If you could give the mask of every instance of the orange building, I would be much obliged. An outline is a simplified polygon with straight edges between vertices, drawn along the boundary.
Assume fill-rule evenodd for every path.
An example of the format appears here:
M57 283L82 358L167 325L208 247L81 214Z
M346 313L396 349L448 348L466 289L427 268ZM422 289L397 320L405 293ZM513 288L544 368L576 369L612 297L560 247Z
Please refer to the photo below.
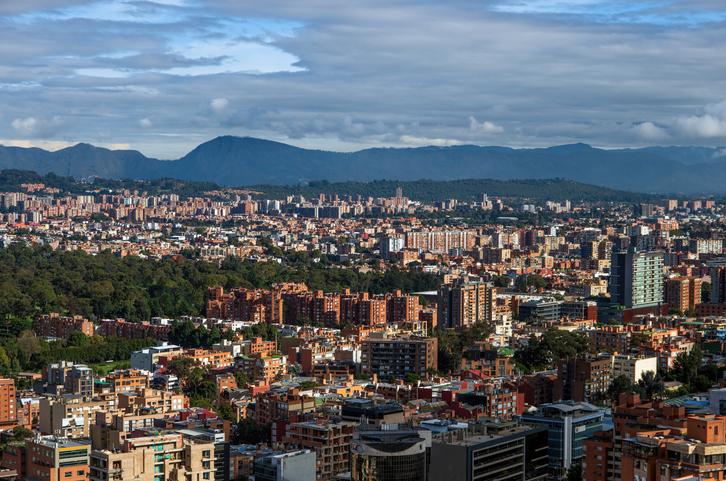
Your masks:
M418 320L419 317L420 305L418 296L405 295L399 290L397 290L386 296L387 300L387 320L392 323Z
M249 348L250 355L260 357L266 357L270 356L277 351L277 345L276 341L264 341L261 337L257 337L251 341Z
M231 353L224 351L218 351L202 349L188 349L179 354L174 354L166 357L166 362L167 362L180 357L192 359L201 365L213 369L232 366L234 359Z
M0 378L0 429L8 429L13 427L17 424L18 418L16 394L15 382L11 379Z
M51 314L39 316L34 322L33 327L34 332L39 336L44 337L67 338L74 332L81 332L87 336L93 336L95 331L95 325L90 321L80 316L76 316L70 317L66 316L62 316L58 313L49 313Z
M116 393L135 392L149 387L149 381L148 376L144 375L141 371L133 369L128 369L126 370L117 370L110 373L106 376L106 381L110 384L112 391Z
M28 439L26 446L26 480L31 481L86 481L89 476L89 467L90 445L77 442L62 438L56 438L52 436Z
M701 304L701 292L702 282L700 278L688 277L676 277L667 280L665 286L665 300L670 308L684 313L690 310L694 310L696 305Z

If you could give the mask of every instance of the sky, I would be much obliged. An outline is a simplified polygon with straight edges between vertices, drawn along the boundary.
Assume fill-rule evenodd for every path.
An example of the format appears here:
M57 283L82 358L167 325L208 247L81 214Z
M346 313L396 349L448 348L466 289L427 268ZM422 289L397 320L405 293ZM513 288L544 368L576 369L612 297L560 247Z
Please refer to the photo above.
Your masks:
M257 136L311 148L346 151L369 147L475 144L532 147L581 142L607 148L653 145L726 146L726 3L722 0L357 0L27 0L0 2L0 144L56 149L83 142L114 148L131 148L164 160L180 157L197 145L218 135Z

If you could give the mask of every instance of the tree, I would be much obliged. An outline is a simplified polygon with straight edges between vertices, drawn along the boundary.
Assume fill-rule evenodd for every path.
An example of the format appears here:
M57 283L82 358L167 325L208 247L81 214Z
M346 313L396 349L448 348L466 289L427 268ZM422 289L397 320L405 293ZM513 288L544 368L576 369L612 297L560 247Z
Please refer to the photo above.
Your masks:
M511 279L509 276L505 275L497 275L492 278L492 281L495 287L500 287L505 288L510 286L511 284Z
M249 379L247 375L244 371L240 370L236 370L235 373L235 378L238 388L245 388L249 383Z
M607 397L614 402L618 400L620 394L624 393L633 392L634 388L631 381L629 377L624 375L620 375L612 380L607 392Z
M39 339L30 331L23 331L17 341L17 346L27 365L33 356L41 351L41 344Z
M528 292L531 290L537 290L544 289L547 285L547 281L542 276L535 274L524 274L517 277L515 281L515 287L518 292Z
M237 426L235 443L248 444L253 444L266 443L270 441L271 429L271 424L258 424L253 420L248 418L240 421Z
M651 400L661 396L664 390L664 383L660 375L652 371L645 371L642 375L637 384L637 388L643 398L643 399Z
M576 464L573 464L570 468L567 473L567 481L582 481L582 465L579 463Z
M180 379L187 379L190 375L194 366L197 364L194 359L187 357L178 357L171 360L167 366L169 371Z
M692 381L699 375L702 363L702 352L699 347L695 346L689 353L682 353L678 354L674 362L674 366L672 370L673 377L683 383L690 386Z
M486 323L480 322L460 331L449 329L440 328L436 330L435 335L438 341L438 370L445 373L457 371L460 369L463 352L473 346L475 342L485 339L492 332L492 328Z
M413 373L407 373L405 379L407 384L414 384L420 381L421 381L421 377L417 374Z
M519 350L515 354L515 360L529 371L533 371L547 369L551 368L557 360L574 358L579 354L589 351L589 340L581 334L554 329L550 329L539 337L534 335L530 337L528 345Z

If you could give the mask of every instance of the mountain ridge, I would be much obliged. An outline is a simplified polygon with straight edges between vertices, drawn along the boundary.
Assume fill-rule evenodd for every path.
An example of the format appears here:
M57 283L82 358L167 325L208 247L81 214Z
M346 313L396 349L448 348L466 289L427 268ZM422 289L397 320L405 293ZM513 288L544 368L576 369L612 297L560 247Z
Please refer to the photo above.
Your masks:
M0 146L0 169L26 169L43 174L51 172L76 178L99 177L113 179L155 179L169 177L184 180L213 182L225 186L260 185L291 185L319 180L335 182L356 181L365 182L383 178L407 181L425 178L444 180L483 178L504 180L562 178L616 189L643 192L678 193L726 193L726 158L721 147L667 146L618 149L603 149L580 143L534 148L468 145L409 147L375 147L352 152L337 152L302 148L272 140L224 135L200 144L177 160L164 160L148 157L136 150L113 150L82 142L54 152L32 147L28 148Z

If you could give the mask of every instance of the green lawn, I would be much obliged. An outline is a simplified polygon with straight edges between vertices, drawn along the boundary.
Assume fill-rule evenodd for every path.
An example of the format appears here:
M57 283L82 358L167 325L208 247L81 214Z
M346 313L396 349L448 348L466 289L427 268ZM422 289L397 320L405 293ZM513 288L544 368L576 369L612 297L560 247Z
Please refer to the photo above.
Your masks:
M89 367L95 371L99 376L104 376L108 374L108 373L117 369L126 369L130 368L130 360L120 360L106 363L90 364Z

